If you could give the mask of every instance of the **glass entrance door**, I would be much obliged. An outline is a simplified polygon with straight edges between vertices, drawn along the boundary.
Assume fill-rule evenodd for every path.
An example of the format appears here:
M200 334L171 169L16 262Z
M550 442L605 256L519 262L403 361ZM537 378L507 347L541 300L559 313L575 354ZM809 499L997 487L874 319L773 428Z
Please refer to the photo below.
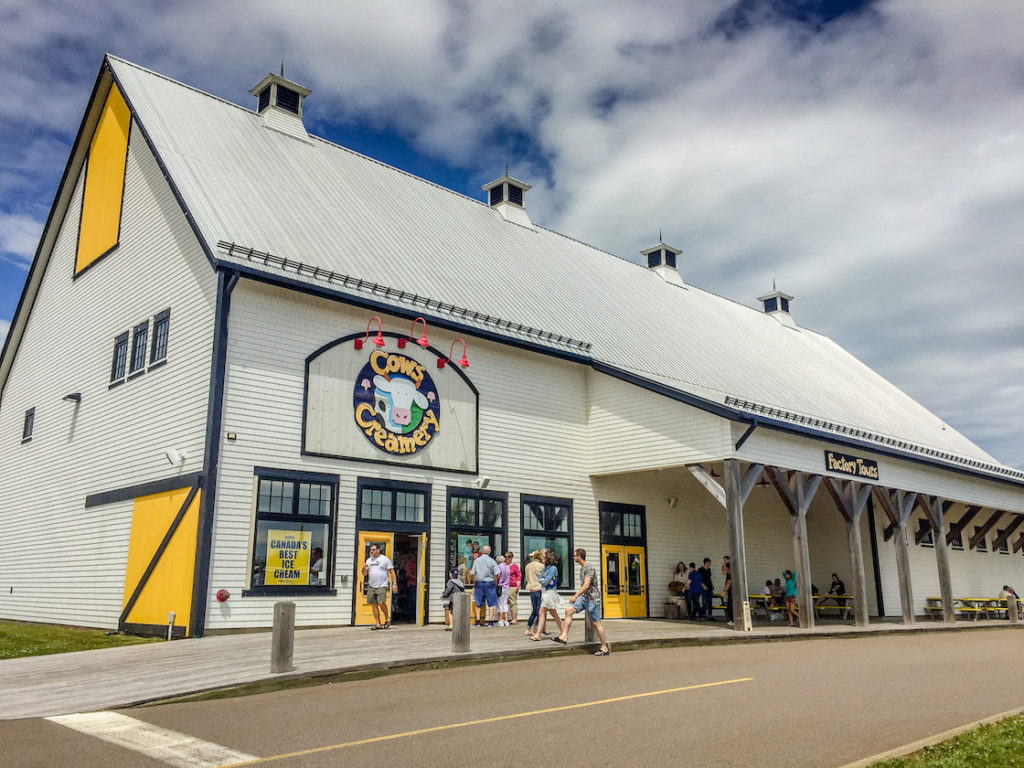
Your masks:
M602 584L603 612L605 618L621 618L625 616L625 597L622 580L622 546L602 546L603 579Z
M645 562L645 548L638 546L625 546L623 553L626 565L625 616L631 618L647 617L647 600L645 578L646 571Z
M370 555L369 551L372 544L377 544L382 554L391 559L394 555L394 534L389 532L360 531L356 561L356 585L354 625L369 625L375 623L372 609L367 600L367 585L366 578L362 572L363 566Z

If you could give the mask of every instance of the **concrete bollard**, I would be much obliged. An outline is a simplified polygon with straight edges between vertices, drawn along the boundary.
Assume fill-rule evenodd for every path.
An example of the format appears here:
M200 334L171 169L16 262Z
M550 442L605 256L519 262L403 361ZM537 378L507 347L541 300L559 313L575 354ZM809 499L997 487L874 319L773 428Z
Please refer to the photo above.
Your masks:
M274 606L274 614L270 670L273 674L288 672L293 669L294 634L295 620L295 604L291 602L277 602Z
M460 593L456 592L452 596L453 629L452 634L452 653L466 653L470 651L470 617L471 597L469 593L464 592Z
M1006 598L1008 620L1012 624L1016 624L1020 622L1017 598L1011 595Z
M584 612L585 618L585 643L596 643L600 642L600 639L588 613Z

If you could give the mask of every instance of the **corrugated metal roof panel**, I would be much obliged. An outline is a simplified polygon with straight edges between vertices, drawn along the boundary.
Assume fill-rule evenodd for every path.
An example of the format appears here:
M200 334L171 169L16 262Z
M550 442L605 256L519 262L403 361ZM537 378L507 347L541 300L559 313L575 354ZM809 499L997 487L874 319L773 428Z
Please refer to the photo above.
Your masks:
M724 405L728 397L996 465L994 459L827 338L806 329L792 329L757 310L695 288L672 285L644 267L543 228L517 226L486 205L318 138L307 143L266 128L258 115L111 56L112 69L170 173L198 227L211 244L222 241L409 292L592 344L589 353L594 359ZM218 258L247 262L244 254L222 251ZM260 269L280 274L280 267L262 263ZM323 285L321 278L289 275Z

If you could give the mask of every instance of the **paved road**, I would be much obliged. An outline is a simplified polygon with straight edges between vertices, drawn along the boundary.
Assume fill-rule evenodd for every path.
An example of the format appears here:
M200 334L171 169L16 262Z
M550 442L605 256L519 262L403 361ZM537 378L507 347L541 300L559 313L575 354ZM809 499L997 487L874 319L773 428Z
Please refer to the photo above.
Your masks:
M569 766L660 765L679 760L701 766L839 766L987 716L1024 706L1024 678L1019 661L1020 632L1010 629L981 632L882 636L743 645L652 649L597 658L587 655L547 658L416 673L239 698L126 710L84 727L92 733L139 732L135 737L143 750L171 739L162 759L151 758L45 719L0 723L4 765L32 767L62 765L145 766L249 764L289 768L364 764L418 766L519 765ZM175 743L176 734L187 734L211 745ZM191 749L190 763L179 756Z

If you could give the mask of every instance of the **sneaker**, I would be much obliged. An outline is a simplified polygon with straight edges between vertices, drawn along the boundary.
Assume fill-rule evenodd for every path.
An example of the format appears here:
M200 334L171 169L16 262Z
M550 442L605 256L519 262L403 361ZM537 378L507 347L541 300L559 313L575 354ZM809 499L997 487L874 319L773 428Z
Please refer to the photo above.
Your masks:
M727 624L727 626L734 626L734 622L732 621L728 621Z
M453 626L451 625L449 625L445 627L446 632L447 631L453 631Z

